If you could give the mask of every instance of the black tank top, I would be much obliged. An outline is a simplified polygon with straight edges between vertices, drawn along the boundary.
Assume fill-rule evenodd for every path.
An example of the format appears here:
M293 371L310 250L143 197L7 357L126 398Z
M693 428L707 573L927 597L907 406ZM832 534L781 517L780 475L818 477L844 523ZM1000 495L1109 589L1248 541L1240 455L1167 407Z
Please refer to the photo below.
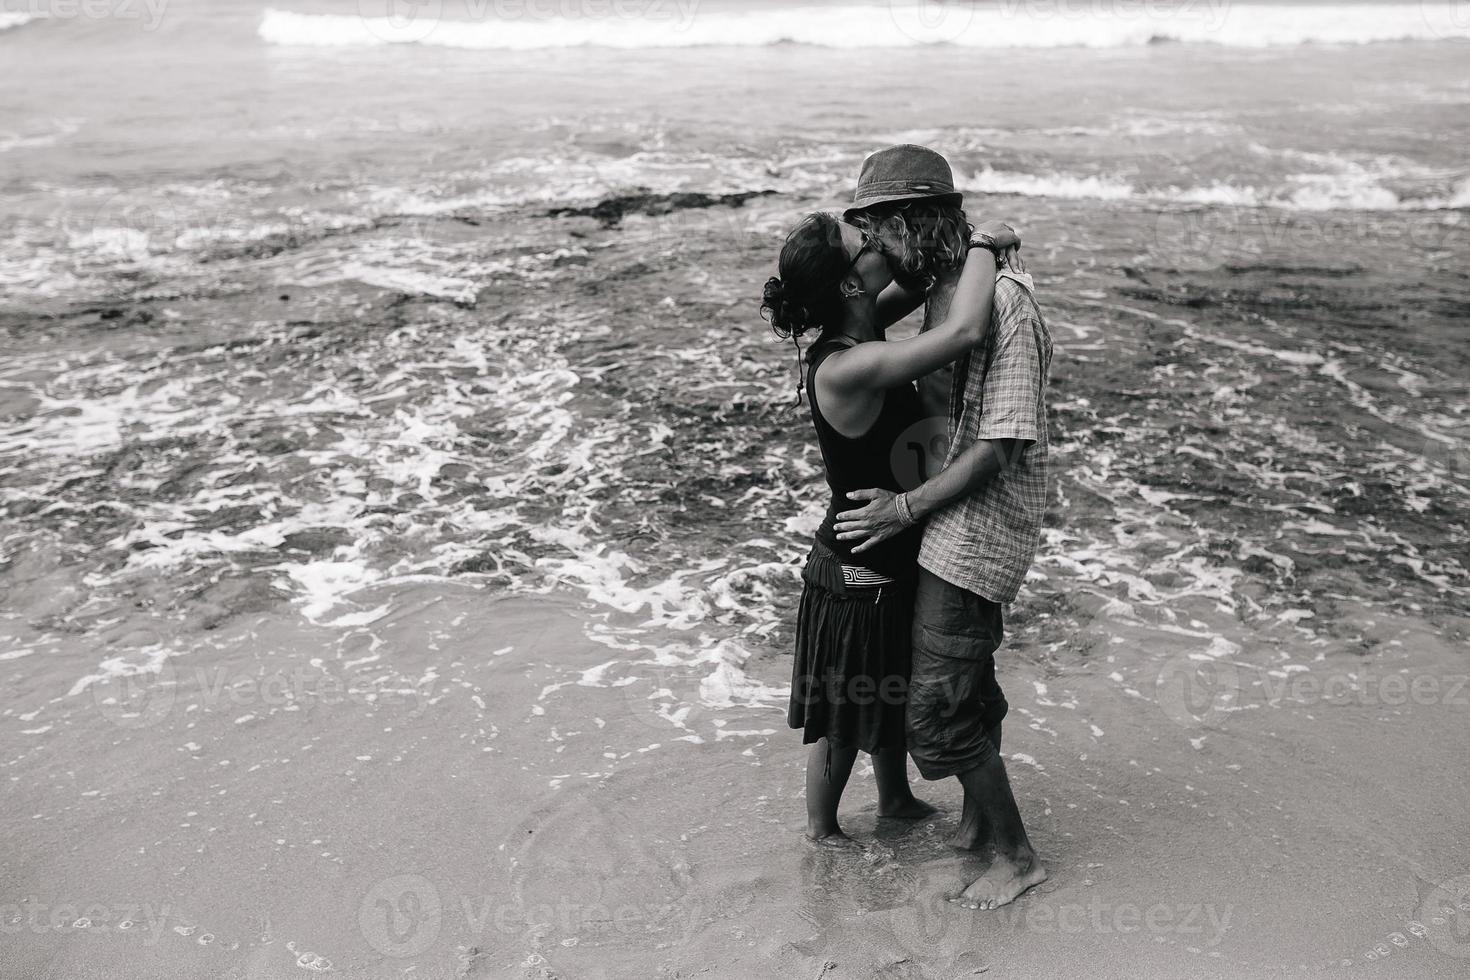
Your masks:
M913 527L855 556L850 545L861 542L838 541L834 529L836 514L865 506L865 502L849 500L845 494L857 489L878 488L899 492L913 488L902 484L893 469L894 451L905 431L923 418L922 402L913 384L906 383L887 390L879 414L866 433L856 438L846 437L833 428L823 416L817 399L815 380L818 369L828 355L850 345L835 339L820 339L807 355L810 363L806 389L831 495L827 513L815 537L839 556L843 564L861 566L904 581L915 576L921 528Z

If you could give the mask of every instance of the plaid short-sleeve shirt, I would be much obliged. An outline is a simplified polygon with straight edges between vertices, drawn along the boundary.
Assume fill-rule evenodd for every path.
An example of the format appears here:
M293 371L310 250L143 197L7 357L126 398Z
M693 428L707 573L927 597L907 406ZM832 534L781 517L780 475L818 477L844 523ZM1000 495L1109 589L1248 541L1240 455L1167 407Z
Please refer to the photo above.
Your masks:
M1013 439L1029 441L993 480L975 492L931 514L924 530L919 564L944 580L996 602L1007 603L1016 597L1035 556L1046 499L1048 445L1045 394L1053 345L1027 275L1003 272L997 277L992 328L985 342L955 363L950 394L949 446L945 466L976 440Z

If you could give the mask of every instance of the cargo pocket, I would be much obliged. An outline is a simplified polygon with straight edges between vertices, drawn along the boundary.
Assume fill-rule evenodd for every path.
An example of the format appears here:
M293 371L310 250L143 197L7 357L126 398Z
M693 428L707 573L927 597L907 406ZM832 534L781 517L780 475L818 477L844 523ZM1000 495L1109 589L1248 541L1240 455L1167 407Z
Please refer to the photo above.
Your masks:
M919 623L914 634L915 648L921 647L928 653L941 658L976 664L992 658L998 646L994 634L980 629L973 633L962 633L944 629L925 623Z

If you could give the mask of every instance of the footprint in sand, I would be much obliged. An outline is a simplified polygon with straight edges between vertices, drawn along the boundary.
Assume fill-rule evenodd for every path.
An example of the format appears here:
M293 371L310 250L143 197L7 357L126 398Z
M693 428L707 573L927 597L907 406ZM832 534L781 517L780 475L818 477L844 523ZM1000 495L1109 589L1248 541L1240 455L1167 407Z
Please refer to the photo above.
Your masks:
M286 947L289 952L297 954L296 965L301 968L316 972L326 972L332 969L332 961L313 952L300 950L295 940L286 942Z
M332 968L332 961L310 952L300 954L295 962L297 966L313 972L329 972Z
M1402 930L1390 933L1362 954L1362 960L1372 962L1392 956L1395 952L1425 945L1446 955L1458 958L1470 958L1470 875L1463 875L1422 891L1417 918L1406 922ZM1344 959L1341 965L1351 965L1351 959Z

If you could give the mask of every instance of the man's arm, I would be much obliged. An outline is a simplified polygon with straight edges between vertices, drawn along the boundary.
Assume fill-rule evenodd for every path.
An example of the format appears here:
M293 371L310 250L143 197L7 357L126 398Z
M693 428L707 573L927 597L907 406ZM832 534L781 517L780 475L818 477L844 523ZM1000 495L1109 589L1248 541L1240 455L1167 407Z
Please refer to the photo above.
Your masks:
M975 362L966 380L965 404L956 435L972 440L943 470L907 494L905 499L914 522L988 485L1041 434L1038 407L1043 380L1041 359L1036 340L1036 311L1028 296L1013 282L997 288L995 346L988 372L980 378ZM834 528L839 540L862 541L852 549L856 554L904 530L892 492L870 488L849 493L850 500L867 502L864 507L839 513Z
M990 482L1024 451L1034 440L1008 439L985 440L981 439L965 448L947 467L914 490L908 492L906 498L912 517L917 521L953 502L974 493Z
M952 304L942 322L910 338L880 343L859 344L833 354L825 360L814 382L819 396L831 408L830 397L869 397L883 390L913 381L952 361L982 340L991 321L994 295L998 287L996 256L989 249L971 247L966 254Z
M997 439L975 441L952 460L944 470L907 493L905 497L912 523L917 523L934 512L981 489L999 475L1033 440ZM899 533L908 526L900 518L895 501L897 495L888 490L866 489L851 492L847 496L851 500L865 503L863 507L838 514L834 528L837 539L859 542L851 549L855 555Z
M1004 286L997 285L995 347L988 372L981 378L978 351L966 380L965 405L958 427L959 436L973 439L942 471L906 495L911 514L916 521L986 486L1040 436L1037 409L1043 377L1041 361L1036 342L1036 320L1033 303L1020 287L1007 281Z

